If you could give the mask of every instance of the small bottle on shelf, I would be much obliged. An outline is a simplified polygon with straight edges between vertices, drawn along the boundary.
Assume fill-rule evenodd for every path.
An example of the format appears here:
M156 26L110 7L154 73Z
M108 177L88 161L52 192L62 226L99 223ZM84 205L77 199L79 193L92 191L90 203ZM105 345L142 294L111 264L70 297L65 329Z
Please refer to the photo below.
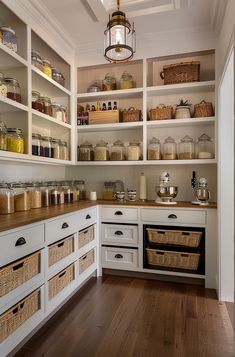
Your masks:
M92 105L91 107L91 111L96 111L95 105Z
M113 108L113 110L117 110L117 103L118 102L114 101Z
M101 111L101 104L98 100L96 107L96 111Z
M108 106L107 110L112 110L112 107L111 102L108 102Z
M106 103L103 103L102 107L102 111L106 111Z

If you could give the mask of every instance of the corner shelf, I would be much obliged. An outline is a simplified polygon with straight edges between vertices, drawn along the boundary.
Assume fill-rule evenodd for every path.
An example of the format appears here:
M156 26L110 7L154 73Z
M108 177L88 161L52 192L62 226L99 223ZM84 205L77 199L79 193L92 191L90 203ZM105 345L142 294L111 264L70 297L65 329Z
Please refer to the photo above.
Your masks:
M38 117L39 118L43 119L49 122L50 124L55 125L56 125L67 128L67 129L71 130L71 125L63 122L59 121L56 119L50 116L33 109L32 108L32 113L33 115Z
M1 66L1 71L7 69L22 67L22 66L27 67L28 63L27 61L18 54L13 51L6 46L1 43L0 44L0 48Z
M4 113L17 111L21 110L26 111L28 111L28 107L25 105L8 98L3 96L0 96L0 113Z

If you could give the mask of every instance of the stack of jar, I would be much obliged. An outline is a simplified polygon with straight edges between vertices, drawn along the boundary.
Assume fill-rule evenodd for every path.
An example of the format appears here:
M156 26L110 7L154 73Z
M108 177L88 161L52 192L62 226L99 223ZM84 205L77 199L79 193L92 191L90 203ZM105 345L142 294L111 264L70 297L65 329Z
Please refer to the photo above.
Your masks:
M24 142L23 133L22 129L18 128L7 128L4 122L0 121L0 150L2 150L19 153L24 153Z
M31 55L31 59L32 65L33 65L49 77L56 81L58 83L63 86L65 86L65 79L63 75L58 68L52 66L50 60L42 58L40 52L36 50L32 50Z
M44 207L48 207L62 204L75 202L79 200L85 200L86 198L85 181L81 180L74 181L66 181L58 182L54 181L48 182L36 182L20 183L22 182L8 184L3 182L0 183L0 214L6 214Z
M0 95L4 96L10 99L19 102L20 104L22 99L21 96L21 90L19 82L17 79L8 77L4 77L4 75L1 71L0 74Z
M52 103L51 98L42 96L39 95L41 94L37 91L32 91L32 108L47 115L54 117L56 119L65 123L68 123L68 118L67 111L66 107L56 103Z
M62 141L59 139L55 139L51 137L47 136L43 136L37 133L33 133L32 136L32 155L45 157L63 160L69 160L68 146L66 141Z

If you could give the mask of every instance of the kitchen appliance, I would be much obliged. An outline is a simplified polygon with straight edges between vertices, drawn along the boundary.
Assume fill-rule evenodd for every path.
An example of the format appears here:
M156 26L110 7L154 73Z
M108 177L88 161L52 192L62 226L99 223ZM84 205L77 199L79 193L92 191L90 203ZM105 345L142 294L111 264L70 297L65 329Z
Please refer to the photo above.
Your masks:
M178 186L175 186L169 185L170 180L170 176L169 173L165 172L163 172L160 176L160 185L155 188L157 194L161 201L157 200L155 201L158 203L169 205L176 204L177 202L171 200L177 196L178 190Z
M194 172L193 174L192 185L196 199L191 203L196 204L203 205L207 205L209 204L209 200L211 197L211 193L209 189L207 187L207 179L203 177L201 177L197 182L196 177Z
M135 202L136 200L137 194L136 190L127 189L129 190L127 190L128 200L131 202Z

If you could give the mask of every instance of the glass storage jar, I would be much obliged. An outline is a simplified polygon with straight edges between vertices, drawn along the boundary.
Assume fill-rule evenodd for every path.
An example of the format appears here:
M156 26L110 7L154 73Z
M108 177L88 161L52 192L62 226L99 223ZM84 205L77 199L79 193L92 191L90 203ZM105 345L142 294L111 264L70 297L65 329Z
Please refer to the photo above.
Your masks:
M210 159L214 158L214 144L212 140L208 135L204 134L202 134L198 139L195 149L196 153L196 158L199 159Z
M65 141L61 141L59 142L60 148L60 159L63 160L69 160L69 155L67 142Z
M189 159L194 159L195 157L195 144L192 138L188 136L185 136L178 145L178 159L186 160Z
M105 200L113 200L114 198L114 182L110 181L106 181L105 183L104 181L104 186L102 194L102 199Z
M44 157L52 158L52 138L47 136L42 136L41 139L42 152Z
M70 182L64 181L62 184L64 192L64 202L67 203L72 203L73 201L73 190L70 184Z
M31 206L30 193L25 184L19 183L15 183L17 184L13 184L12 187L14 191L14 199L15 211L26 211L30 210Z
M1 71L0 74L0 96L2 96L6 97L7 95L7 87L5 82L3 73Z
M56 159L60 159L60 140L58 139L52 139L51 146L52 144L52 158Z
M41 145L41 135L36 133L32 133L32 155L39 156L41 155L41 150L42 152Z
M74 183L75 189L76 187L77 195L77 199L80 200L86 200L86 194L85 185L85 181L83 180L75 180Z
M44 74L45 74L51 78L52 78L52 67L50 61L48 59L44 59L43 62L43 70Z
M55 103L53 103L52 106L52 117L60 121L63 121L63 113L60 105Z
M122 89L127 89L134 88L135 84L133 80L133 78L131 74L126 71L124 71L119 81L119 88Z
M47 182L43 182L40 184L42 199L42 207L47 207L51 206L51 194L50 196L51 190L52 188L49 186Z
M39 69L39 70L43 71L43 63L40 52L36 50L32 50L31 53L31 61L32 65Z
M102 91L116 90L116 81L115 77L114 77L109 73L108 72L105 76L105 77L102 83Z
M81 161L93 161L94 159L94 152L93 147L91 143L87 141L86 141L79 146L81 147L78 147L78 160Z
M65 203L64 190L62 182L57 182L57 185L59 197L59 203L60 205Z
M100 140L96 145L94 151L94 160L97 161L105 161L109 160L109 153L107 145L109 144L104 141L105 140Z
M60 108L60 109L62 112L62 120L64 123L68 123L68 115L67 108L66 107L61 105Z
M39 183L35 183L31 182L26 184L28 191L29 189L30 195L30 204L32 209L41 208L42 206L42 194L41 190L40 185Z
M110 160L114 161L118 161L125 160L125 150L123 142L119 140L115 141L111 148Z
M60 190L58 186L57 185L57 184L51 189L50 193L50 197L51 203L52 206L59 205L60 203Z
M133 140L135 141L130 142L127 148L127 160L131 161L135 161L140 160L140 142Z
M63 76L58 68L52 67L52 76L53 80L54 80L58 83L63 86L65 85L65 80Z
M164 142L163 147L162 159L165 160L173 160L177 159L176 143L172 137L167 137Z
M40 99L39 100L42 105L42 112L47 115L52 116L52 106L51 99L48 97L40 97Z
M2 43L7 46L7 47L15 52L17 52L17 39L14 30L8 27L3 26L1 27L0 28L0 38Z
M22 129L16 128L8 128L7 131L7 150L11 152L22 153L23 155L24 151L24 140L23 136Z
M18 102L21 103L21 89L18 80L13 78L5 78L5 83L7 87L7 96L8 98Z
M0 183L0 214L8 214L13 213L15 212L14 201L14 192L8 185L4 183Z
M40 100L40 93L37 91L32 91L32 108L38 111L42 112L43 110L43 106L41 101Z
M0 150L7 150L7 128L4 122L0 121Z
M148 159L149 160L160 160L161 158L161 147L160 140L155 137L153 137L148 145L147 153Z

